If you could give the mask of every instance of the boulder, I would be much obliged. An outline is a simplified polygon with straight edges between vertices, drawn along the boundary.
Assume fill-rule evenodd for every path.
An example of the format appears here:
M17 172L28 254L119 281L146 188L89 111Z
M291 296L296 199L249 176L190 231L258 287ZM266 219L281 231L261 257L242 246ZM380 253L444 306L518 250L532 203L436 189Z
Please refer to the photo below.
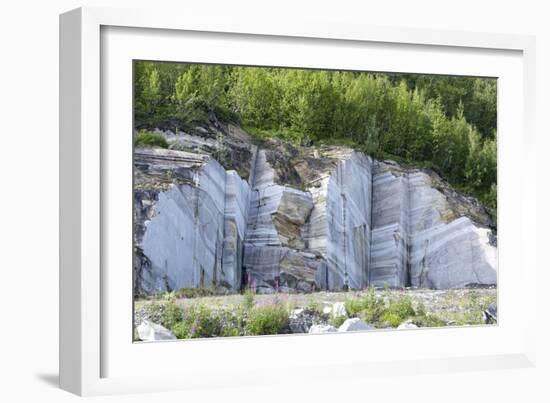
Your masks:
M349 318L338 328L338 332L342 332L359 331L373 330L375 328L358 318Z
M483 313L484 322L487 324L496 324L497 322L497 306L493 304L491 304Z
M402 323L396 328L399 329L415 329L419 327L413 323L411 322L413 321L407 321Z
M347 313L345 305L343 302L337 302L332 305L331 312L332 316L335 317L347 316Z
M143 320L136 330L141 341L155 341L172 340L176 340L176 338L169 330L162 326L158 324L151 322L147 320Z
M339 330L332 325L328 325L318 324L310 327L308 333L310 334L329 333L336 332Z
M318 315L314 311L307 309L295 309L290 312L289 318L289 328L291 333L308 333L309 329L310 329L314 322L318 321Z

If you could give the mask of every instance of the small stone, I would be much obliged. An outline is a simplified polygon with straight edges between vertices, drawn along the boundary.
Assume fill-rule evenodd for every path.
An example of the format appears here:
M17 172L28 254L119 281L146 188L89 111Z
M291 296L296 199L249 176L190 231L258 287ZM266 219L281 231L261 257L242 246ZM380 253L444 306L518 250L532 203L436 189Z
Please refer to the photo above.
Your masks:
M162 326L158 324L145 320L137 327L138 337L143 341L153 341L172 340L176 340L176 338L169 330Z
M343 302L337 302L332 305L331 314L335 317L347 316L345 305Z
M338 329L338 332L363 331L368 330L372 330L375 328L358 318L349 318L351 319L347 319Z
M492 304L483 312L483 316L485 324L493 324L497 323L497 306L493 304Z
M327 333L335 332L339 331L334 326L330 325L322 325L318 324L320 325L315 325L311 326L309 330L309 334L314 334Z
M302 309L294 309L289 316L289 328L291 333L308 333L308 332L314 321L314 317L313 312L308 310Z
M296 309L292 310L289 316L290 319L297 319L304 311L304 309L298 308L300 309Z
M396 328L399 329L415 329L419 327L413 323L409 320L402 323Z

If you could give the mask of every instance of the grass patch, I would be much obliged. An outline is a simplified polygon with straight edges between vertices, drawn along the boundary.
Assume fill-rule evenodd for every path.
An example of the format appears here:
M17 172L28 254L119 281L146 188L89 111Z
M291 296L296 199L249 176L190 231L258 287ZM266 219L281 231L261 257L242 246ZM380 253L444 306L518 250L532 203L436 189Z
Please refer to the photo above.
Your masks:
M375 294L375 290L373 288L369 288L365 294L361 297L349 298L345 303L346 311L350 317L358 317L370 324L374 324L378 322L385 309L385 304L382 298L380 298Z
M143 130L140 130L137 134L134 141L134 145L136 146L149 147L153 147L168 148L168 143L162 134Z
M302 132L286 128L280 129L264 129L246 126L244 129L248 133L254 138L259 140L263 140L276 138L281 139L287 141L292 144L297 146L302 145L305 143L309 144L312 140Z
M384 296L376 295L374 289L370 288L362 297L353 297L348 299L345 304L349 317L358 317L367 323L379 328L393 327L397 327L405 321L410 320L419 327L437 327L446 325L448 321L433 313L427 313L424 305L420 303L415 306L410 296L406 295L392 295L387 289ZM335 327L338 323L332 323Z
M470 290L466 296L466 300L462 305L462 307L455 312L449 312L446 316L448 321L457 326L470 325L477 325L484 324L483 311L487 309L492 304L496 305L496 295L482 295L476 290Z
M314 312L318 314L322 314L322 305L319 301L312 297L309 297L306 305L306 309L310 311Z
M174 296L177 298L197 298L211 296L215 295L214 291L210 289L202 288L182 288L174 292Z
M255 305L254 298L254 294L252 290L247 290L243 295L243 305L244 309L249 310L251 310Z
M347 316L343 315L338 316L332 315L329 320L329 323L333 326L337 328L339 328L348 318Z

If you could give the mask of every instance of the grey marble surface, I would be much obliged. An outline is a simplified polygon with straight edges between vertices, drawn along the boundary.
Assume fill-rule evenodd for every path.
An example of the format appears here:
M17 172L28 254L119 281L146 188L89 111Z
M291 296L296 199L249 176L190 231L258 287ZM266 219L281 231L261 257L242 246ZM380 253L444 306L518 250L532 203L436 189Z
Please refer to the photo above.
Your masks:
M254 287L260 292L359 289L369 286L448 288L497 284L497 251L494 232L489 228L490 218L475 199L457 193L433 172L400 165L394 162L373 160L364 154L345 148L331 147L313 151L300 160L276 161L278 167L272 167L263 148L250 145L250 161L239 161L248 164L249 180L243 180L236 171L224 169L211 155L185 151L137 149L135 155L134 225L136 290L147 293L190 287L201 287L235 292L243 287ZM300 188L277 183L286 162L303 180ZM186 140L188 146L195 145L202 153L215 146L212 142L193 137ZM246 145L246 138L239 132L239 142Z

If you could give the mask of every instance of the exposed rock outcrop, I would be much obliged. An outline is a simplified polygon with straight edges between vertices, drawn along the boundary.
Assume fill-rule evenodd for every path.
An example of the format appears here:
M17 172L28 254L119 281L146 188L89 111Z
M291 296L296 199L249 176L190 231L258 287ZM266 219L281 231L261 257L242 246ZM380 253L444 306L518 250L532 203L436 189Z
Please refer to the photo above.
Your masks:
M382 286L386 284L393 286L408 286L430 288L457 288L471 285L496 284L497 252L496 247L492 245L492 230L472 220L482 218L485 223L489 216L482 211L481 207L468 200L457 201L437 189L445 188L445 183L436 175L416 169L405 169L393 163L374 162L375 174L373 180L373 225L370 268L370 284L374 286ZM463 215L465 210L474 213L471 217Z
M242 246L244 238L249 197L249 186L233 171L226 172L215 160L204 158L185 166L179 166L172 183L166 190L157 190L146 180L140 180L151 167L145 163L153 153L156 160L155 174L164 179L164 173L158 171L172 172L173 155L186 156L185 152L168 150L141 150L135 154L136 166L136 188L147 187L145 194L150 198L144 213L143 200L135 208L135 243L141 255L136 257L136 290L141 294L190 287L222 288L237 290L241 285L240 270L242 263ZM148 265L142 264L145 256ZM141 221L142 217L147 217L148 221Z
M360 289L369 286L448 288L496 284L497 260L494 229L490 217L475 199L457 193L434 172L403 166L391 161L378 161L346 147L328 146L297 148L277 140L269 141L258 147L236 125L197 130L194 135L166 133L171 149L136 149L134 156L134 192L135 294L145 294L188 287L211 288L218 292L237 291L243 286L255 288L258 292ZM233 156L222 165L215 158Z
M135 328L141 341L155 341L176 340L176 338L169 330L162 326L158 324L145 320Z

